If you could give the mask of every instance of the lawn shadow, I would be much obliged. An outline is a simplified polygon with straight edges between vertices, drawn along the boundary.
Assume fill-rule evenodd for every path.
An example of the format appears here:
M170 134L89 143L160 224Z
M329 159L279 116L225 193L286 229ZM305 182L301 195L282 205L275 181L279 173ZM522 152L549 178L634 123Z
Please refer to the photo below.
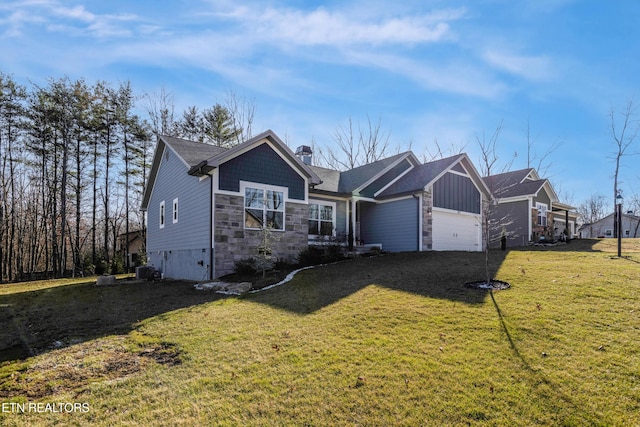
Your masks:
M74 344L113 334L124 334L130 332L141 320L178 309L192 306L223 298L219 294L194 290L193 283L180 281L162 281L156 282L121 280L114 286L97 286L92 282L55 287L39 290L0 295L0 322L5 326L0 332L0 362L21 359L47 351L57 347Z
M465 283L485 277L484 253L474 252L438 252L432 251L388 254L367 258L358 258L330 265L318 267L300 272L290 283L251 296L252 300L285 310L301 314L312 313L353 294L370 285L375 285L432 298L444 299L469 304L485 303L487 292L465 287ZM508 252L491 251L490 262L490 271L497 272Z
M569 413L579 415L581 425L604 425L601 418L588 412L569 395L561 391L560 387L555 387L542 370L533 368L527 359L522 353L513 338L506 321L503 313L494 296L493 291L489 291L490 297L496 311L501 328L505 335L511 349L524 368L535 379L529 384L531 389L539 392L536 397L546 400L546 403L557 409L556 413L565 412L570 409ZM542 358L550 357L545 353L540 353Z

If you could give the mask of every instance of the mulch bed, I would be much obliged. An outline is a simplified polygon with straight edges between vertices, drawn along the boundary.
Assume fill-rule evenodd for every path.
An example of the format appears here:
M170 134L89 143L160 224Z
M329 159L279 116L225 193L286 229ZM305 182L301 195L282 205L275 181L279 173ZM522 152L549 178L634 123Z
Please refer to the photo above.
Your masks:
M484 290L503 290L508 289L512 286L507 282L493 279L488 283L487 280L475 281L466 283L465 286L469 288Z

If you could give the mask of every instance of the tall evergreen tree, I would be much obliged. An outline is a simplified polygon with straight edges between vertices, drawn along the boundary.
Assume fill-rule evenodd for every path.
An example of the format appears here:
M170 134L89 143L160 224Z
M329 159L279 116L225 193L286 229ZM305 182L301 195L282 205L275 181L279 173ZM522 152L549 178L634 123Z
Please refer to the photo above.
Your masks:
M205 141L214 145L222 147L229 147L237 144L239 135L242 133L242 128L236 128L234 122L231 112L225 107L217 103L213 108L204 110L202 114L203 132L205 136Z

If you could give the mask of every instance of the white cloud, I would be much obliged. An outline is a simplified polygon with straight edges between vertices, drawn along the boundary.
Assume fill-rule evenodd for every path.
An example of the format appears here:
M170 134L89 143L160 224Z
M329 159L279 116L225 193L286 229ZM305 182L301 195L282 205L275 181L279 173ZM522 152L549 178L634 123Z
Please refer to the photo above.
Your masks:
M41 27L48 31L59 32L74 36L87 35L100 38L109 37L123 37L131 36L134 32L130 27L131 22L142 21L136 15L128 14L96 14L86 9L84 5L80 5L69 7L56 0L32 0L34 1L13 2L0 5L0 13L4 11L11 12L8 17L0 20L0 24L4 24L8 27L4 32L4 37L22 37L27 30L32 31L28 26Z
M357 44L387 45L394 44L415 44L436 42L445 39L451 31L448 22L461 18L464 10L452 10L423 15L363 20L352 12L348 14L337 11L330 11L325 8L320 8L310 11L269 8L262 11L240 7L228 13L218 16L240 21L243 26L259 40L280 43L284 42L302 46L325 45L341 46Z
M351 61L360 65L375 66L403 76L414 81L424 88L429 90L488 98L500 97L507 90L506 86L494 80L491 75L484 72L473 63L454 59L429 60L425 59L414 59L392 54L367 53L351 51L348 55Z
M554 75L551 61L548 57L542 56L528 56L509 53L495 49L491 49L483 51L482 58L489 64L497 68L518 76L531 80L540 81L548 80Z

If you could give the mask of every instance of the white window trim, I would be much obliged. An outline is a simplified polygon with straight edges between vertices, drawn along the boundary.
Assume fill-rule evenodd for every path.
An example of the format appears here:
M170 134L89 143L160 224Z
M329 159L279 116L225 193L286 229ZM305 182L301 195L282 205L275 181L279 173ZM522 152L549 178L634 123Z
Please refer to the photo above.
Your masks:
M174 198L173 201L172 219L172 223L174 224L178 223L179 213L178 198Z
M257 183L244 181L240 181L240 193L243 199L243 225L244 229L249 230L261 230L261 228L252 228L246 227L246 211L245 200L244 202L247 187L250 188L259 189L265 191L271 190L283 193L283 229L271 229L274 231L282 232L286 231L286 204L288 201L288 187L275 186L267 184Z
M163 199L160 203L159 208L159 228L162 229L165 227L166 219L166 215L165 202Z
M613 229L605 229L605 234L604 232L605 237L613 237Z
M337 221L336 223L337 217L337 207L336 202L314 199L309 199L309 205L316 204L320 206L324 205L325 206L332 206L332 224L333 224L331 236L336 237ZM309 236L314 237L324 237L324 235L314 234L309 231ZM311 220L308 217L307 220Z
M547 204L539 202L536 202L537 217L539 218L541 217L540 212L541 214L541 207L544 207L544 224L540 224L540 221L538 221L538 226L548 226L548 217L547 219L548 208L549 208Z

